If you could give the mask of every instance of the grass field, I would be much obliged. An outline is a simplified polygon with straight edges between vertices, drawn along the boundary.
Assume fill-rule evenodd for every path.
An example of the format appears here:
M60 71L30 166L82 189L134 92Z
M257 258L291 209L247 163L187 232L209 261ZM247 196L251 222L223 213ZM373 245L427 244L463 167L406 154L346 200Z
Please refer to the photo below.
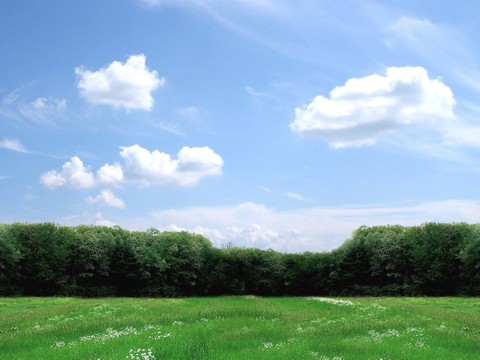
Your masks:
M98 299L62 298L0 298L0 359L7 359L192 359L439 359L480 359L480 299L470 298L357 298L343 299L321 298L266 298L247 296L234 297L171 299L106 298Z

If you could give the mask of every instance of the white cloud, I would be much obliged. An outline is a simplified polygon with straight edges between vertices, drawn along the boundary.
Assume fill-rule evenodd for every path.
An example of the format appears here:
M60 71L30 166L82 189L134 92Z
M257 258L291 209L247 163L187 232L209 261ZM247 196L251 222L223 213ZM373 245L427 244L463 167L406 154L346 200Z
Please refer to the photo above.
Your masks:
M31 102L31 105L36 109L49 109L58 111L63 110L67 108L67 103L65 99L49 98L40 97L35 100L36 101Z
M284 231L283 234L272 228L272 211L263 205L249 202L230 207L197 207L185 209L176 209L159 211L154 213L153 218L164 224L170 224L161 227L161 230L186 230L202 234L206 236L213 241L215 245L220 246L229 242L241 246L264 248L278 248L285 239L284 236L290 236L292 231Z
M409 17L400 17L390 24L388 29L390 38L386 40L387 45L393 50L404 54L410 52L426 61L431 66L436 68L448 77L450 82L454 83L463 97L459 99L459 112L461 116L455 124L444 129L442 140L447 147L454 147L465 146L478 148L480 144L478 138L480 131L477 120L480 113L480 109L471 107L470 103L477 103L477 94L480 89L480 73L476 57L472 50L472 44L459 29L445 24L437 24L428 20ZM474 91L462 91L464 87Z
M103 165L97 172L95 177L89 167L85 167L81 159L75 156L63 165L61 171L51 170L41 175L40 181L45 187L50 188L68 187L73 188L90 188L96 186L106 186L119 185L126 182L139 183L146 185L153 184L181 186L193 186L205 177L222 175L223 159L208 147L184 147L177 153L177 159L172 159L170 155L156 150L151 152L137 145L128 147L121 147L120 155L125 162L124 166L118 163Z
M31 103L33 107L39 109L44 108L46 107L46 103L47 99L45 98L37 98L36 100Z
M106 67L93 72L82 67L75 68L75 72L79 79L77 85L80 90L81 96L91 103L108 105L118 108L124 108L128 110L149 110L153 107L154 100L151 94L156 88L164 84L164 78L159 78L157 71L151 71L147 68L145 55L131 55L125 63L114 61Z
M0 108L0 115L16 121L27 119L39 124L52 124L54 119L58 118L63 116L67 110L67 101L64 99L39 97L33 101L26 101L19 97L21 96L17 93L14 101L4 101L4 106Z
M93 187L95 183L93 174L88 167L84 167L83 163L78 157L74 156L67 162L63 165L61 171L52 170L41 175L40 180L41 184L48 188L68 187L77 188L88 188Z
M200 108L193 106L189 106L181 108L180 108L176 110L176 112L179 116L194 122L197 122L201 120L201 118L202 112Z
M112 221L105 219L102 213L99 211L94 214L86 212L79 214L74 214L61 217L58 221L59 223L64 224L70 226L84 225L89 224L101 226L105 226L112 227L118 225L118 224Z
M284 194L291 199L304 202L309 200L304 196L300 194L291 192L288 192Z
M14 151L25 153L29 153L29 152L18 140L14 139L8 139L6 138L0 141L0 148L2 148Z
M51 98L45 98L41 97L29 103L25 103L21 104L18 108L18 112L22 118L26 118L40 124L53 124L53 119L64 115L67 108L67 102L65 99Z
M291 129L297 133L315 136L328 142L330 146L336 148L356 146L367 146L375 144L382 135L415 126L423 126L429 128L441 127L455 119L453 111L455 102L452 91L439 79L431 79L425 69L421 67L391 67L386 70L386 76L375 74L361 78L353 78L348 80L345 85L334 88L330 93L329 98L318 96L310 103L300 108L295 108L295 119L290 125Z
M248 94L254 97L271 97L271 95L265 92L258 91L253 88L254 87L248 86L244 86L244 88L247 93Z
M2 99L2 103L6 105L9 105L13 103L19 99L19 93L24 89L20 88L17 88L9 93L7 96Z
M103 216L101 212L97 212L95 216L95 225L102 226L113 227L117 225L115 223L103 218Z
M120 164L116 163L112 165L106 164L100 168L97 172L97 181L99 184L112 185L118 184L122 182L124 177L122 168Z
M173 134L179 136L185 136L185 134L179 124L174 122L168 122L160 121L157 125L158 128L162 130Z
M153 213L153 223L147 220L143 225L156 227L160 224L170 224L159 229L166 230L180 229L205 234L217 247L230 242L237 246L256 247L265 249L270 248L280 251L294 252L331 250L339 246L350 237L353 230L363 225L372 226L379 225L398 224L406 226L419 225L425 222L459 222L476 223L480 217L480 202L467 200L446 200L427 202L408 202L380 206L370 205L361 205L301 208L290 210L279 210L254 203L245 203L233 206L207 207L198 207L163 210ZM142 221L135 218L135 224L126 222L124 226L138 226Z
M125 176L127 180L147 184L161 184L166 185L189 186L195 185L203 178L207 176L213 176L222 174L223 159L208 147L184 147L178 152L176 160L172 159L170 155L156 150L152 152L137 145L127 147L121 147L120 155L125 160Z
M194 6L199 7L219 7L223 6L239 8L244 8L254 10L260 10L270 12L277 12L281 6L279 0L232 0L228 1L228 3L221 0L140 0L144 3L150 6L179 6L190 7Z
M390 25L388 29L391 37L385 41L392 49L399 48L401 52L411 51L425 59L431 64L444 72L473 75L473 69L476 68L474 57L469 49L468 41L464 37L462 33L457 29L444 24L440 25L427 20L409 17L400 17ZM478 71L475 78L478 82Z
M110 190L106 189L102 190L101 190L99 194L95 197L89 197L86 199L87 203L92 204L103 206L118 208L123 209L125 208L125 203L119 198Z

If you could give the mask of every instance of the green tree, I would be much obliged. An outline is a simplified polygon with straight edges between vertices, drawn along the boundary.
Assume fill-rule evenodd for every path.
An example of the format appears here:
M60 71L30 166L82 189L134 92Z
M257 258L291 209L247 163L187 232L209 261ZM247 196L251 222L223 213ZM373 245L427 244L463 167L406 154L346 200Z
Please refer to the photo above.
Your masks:
M21 291L18 287L20 276L20 266L19 262L22 256L17 240L9 230L9 225L0 225L0 295L12 295L17 294Z
M69 287L69 278L66 270L67 266L68 252L68 240L67 231L63 228L56 224L51 223L31 224L26 224L14 223L8 229L12 236L17 239L22 256L20 260L20 282L26 295L45 295L64 294Z
M465 234L458 256L460 263L460 270L459 268L461 282L460 291L465 294L469 295L480 296L480 224L479 224L469 226L469 231Z

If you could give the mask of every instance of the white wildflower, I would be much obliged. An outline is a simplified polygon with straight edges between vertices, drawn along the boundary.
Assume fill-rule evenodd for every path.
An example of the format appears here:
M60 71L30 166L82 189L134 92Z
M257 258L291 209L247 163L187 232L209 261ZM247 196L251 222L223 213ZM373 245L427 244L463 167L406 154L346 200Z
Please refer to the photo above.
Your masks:
M306 297L305 300L309 300L314 301L323 302L336 305L345 306L353 306L355 305L352 301L348 300L331 298L323 297Z
M151 349L146 349L141 348L137 349L130 349L128 354L125 359L134 360L155 360L156 358L153 353Z

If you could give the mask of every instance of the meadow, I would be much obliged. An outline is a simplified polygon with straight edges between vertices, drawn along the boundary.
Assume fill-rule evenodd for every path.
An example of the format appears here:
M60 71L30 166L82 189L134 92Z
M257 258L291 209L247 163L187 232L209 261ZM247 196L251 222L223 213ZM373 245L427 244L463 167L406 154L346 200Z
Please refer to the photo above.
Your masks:
M480 300L475 298L364 298L282 297L229 296L167 299L163 298L126 298L18 297L0 298L0 359L139 359L143 360L164 359L320 359L324 360L357 359L478 359L480 355Z

